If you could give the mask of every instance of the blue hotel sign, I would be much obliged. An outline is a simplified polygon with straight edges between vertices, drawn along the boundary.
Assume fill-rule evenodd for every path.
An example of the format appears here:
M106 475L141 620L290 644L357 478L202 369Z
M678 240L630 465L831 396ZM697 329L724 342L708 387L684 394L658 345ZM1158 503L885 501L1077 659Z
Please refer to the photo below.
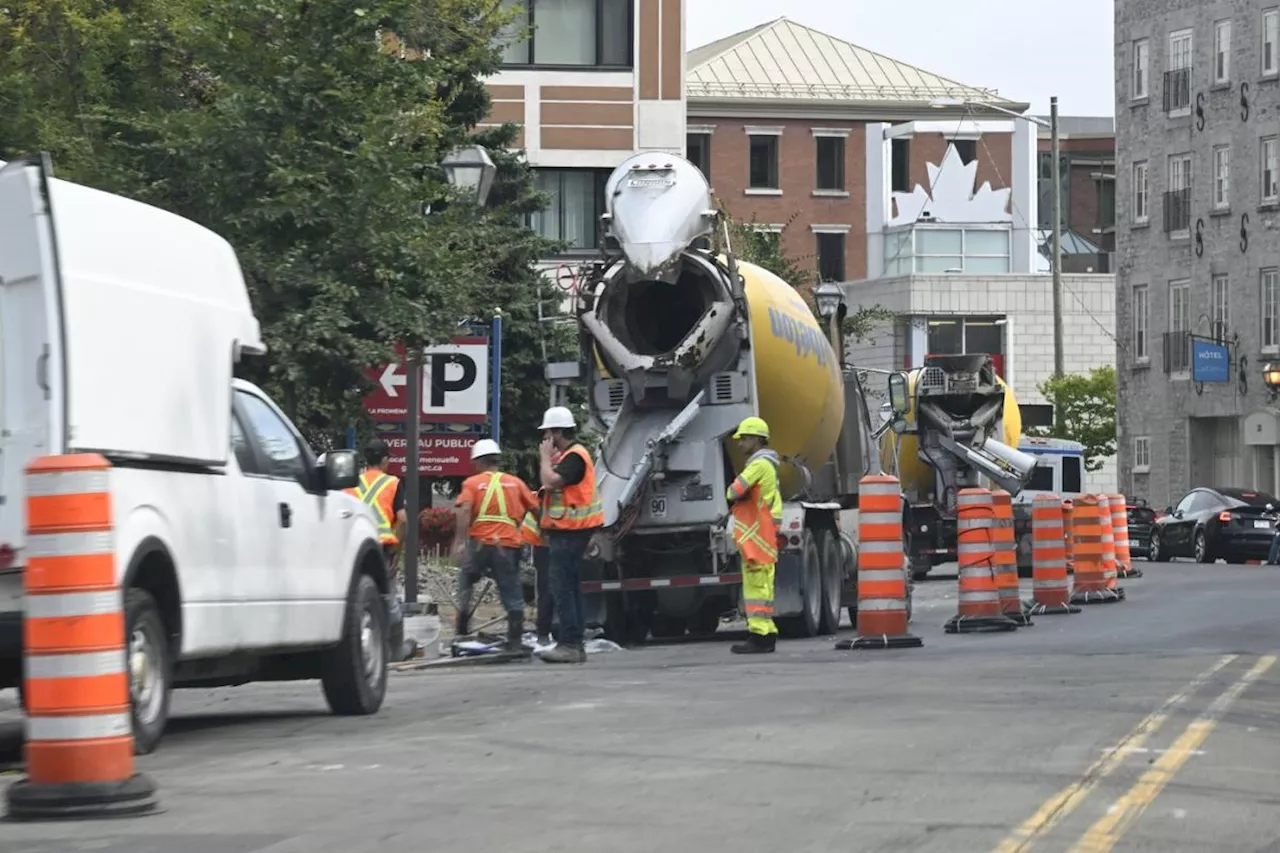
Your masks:
M1192 339L1192 380L1198 382L1224 383L1229 381L1230 361L1228 345L1209 340Z

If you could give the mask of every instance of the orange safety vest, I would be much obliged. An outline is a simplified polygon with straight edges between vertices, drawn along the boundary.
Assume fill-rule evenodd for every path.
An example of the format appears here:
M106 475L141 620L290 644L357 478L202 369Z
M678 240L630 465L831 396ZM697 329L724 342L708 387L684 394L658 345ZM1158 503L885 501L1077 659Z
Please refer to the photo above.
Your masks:
M359 499L363 503L373 508L377 522L377 526L380 543L386 545L398 545L399 541L396 535L394 523L395 515L393 507L395 495L399 482L399 478L376 469L367 469L360 475L360 485L344 492Z
M596 491L594 464L588 451L579 444L574 444L553 459L553 466L570 453L577 453L585 462L585 473L583 479L577 484L560 489L544 489L541 526L542 530L588 530L604 527L604 515L603 508Z
M777 523L758 483L751 485L744 498L733 503L731 509L733 520L733 537L743 561L760 564L772 564L777 562ZM746 481L741 476L733 482L731 489L741 494L746 488Z
M544 543L535 513L531 512L523 520L520 531L523 542L534 547L542 547Z

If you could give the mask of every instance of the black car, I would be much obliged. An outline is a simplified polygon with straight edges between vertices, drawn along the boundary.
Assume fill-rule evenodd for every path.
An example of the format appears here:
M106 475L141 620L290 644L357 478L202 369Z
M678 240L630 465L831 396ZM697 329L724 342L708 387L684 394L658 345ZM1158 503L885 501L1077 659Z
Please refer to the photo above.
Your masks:
M1128 533L1131 555L1135 557L1143 557L1150 559L1150 547L1151 533L1157 519L1157 513L1142 501L1128 503L1127 510Z
M1266 559L1275 529L1278 503L1273 496L1262 492L1232 488L1199 488L1191 491L1164 515L1156 520L1151 533L1149 554L1152 561L1166 561L1176 557L1191 557L1202 563L1210 563L1222 558L1232 563L1242 563L1249 559Z

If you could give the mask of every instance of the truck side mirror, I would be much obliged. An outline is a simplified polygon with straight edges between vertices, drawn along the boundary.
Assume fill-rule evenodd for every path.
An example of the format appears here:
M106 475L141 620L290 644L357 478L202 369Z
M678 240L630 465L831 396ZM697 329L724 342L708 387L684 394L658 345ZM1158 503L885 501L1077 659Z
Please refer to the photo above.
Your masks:
M910 404L908 388L908 379L906 373L892 373L888 378L888 388L890 407L895 416L905 415L910 408Z
M326 452L323 467L325 489L335 491L358 487L359 483L356 455L355 451L349 450L333 450Z

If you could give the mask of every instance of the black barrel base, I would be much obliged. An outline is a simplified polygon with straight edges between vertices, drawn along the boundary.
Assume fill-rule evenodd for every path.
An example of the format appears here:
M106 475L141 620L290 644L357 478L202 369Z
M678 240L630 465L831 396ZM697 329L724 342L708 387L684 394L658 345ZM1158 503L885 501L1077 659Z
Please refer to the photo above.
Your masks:
M966 616L956 615L944 625L944 631L949 634L1006 632L1015 630L1019 627L1018 623L1004 615L998 616Z
M856 638L837 641L835 650L914 648L923 646L922 639L910 634L889 636L885 635L873 636L860 636Z
M158 811L155 783L144 774L139 773L122 782L96 783L36 784L24 779L9 787L6 794L8 819L16 821L33 821L116 818L138 816Z

